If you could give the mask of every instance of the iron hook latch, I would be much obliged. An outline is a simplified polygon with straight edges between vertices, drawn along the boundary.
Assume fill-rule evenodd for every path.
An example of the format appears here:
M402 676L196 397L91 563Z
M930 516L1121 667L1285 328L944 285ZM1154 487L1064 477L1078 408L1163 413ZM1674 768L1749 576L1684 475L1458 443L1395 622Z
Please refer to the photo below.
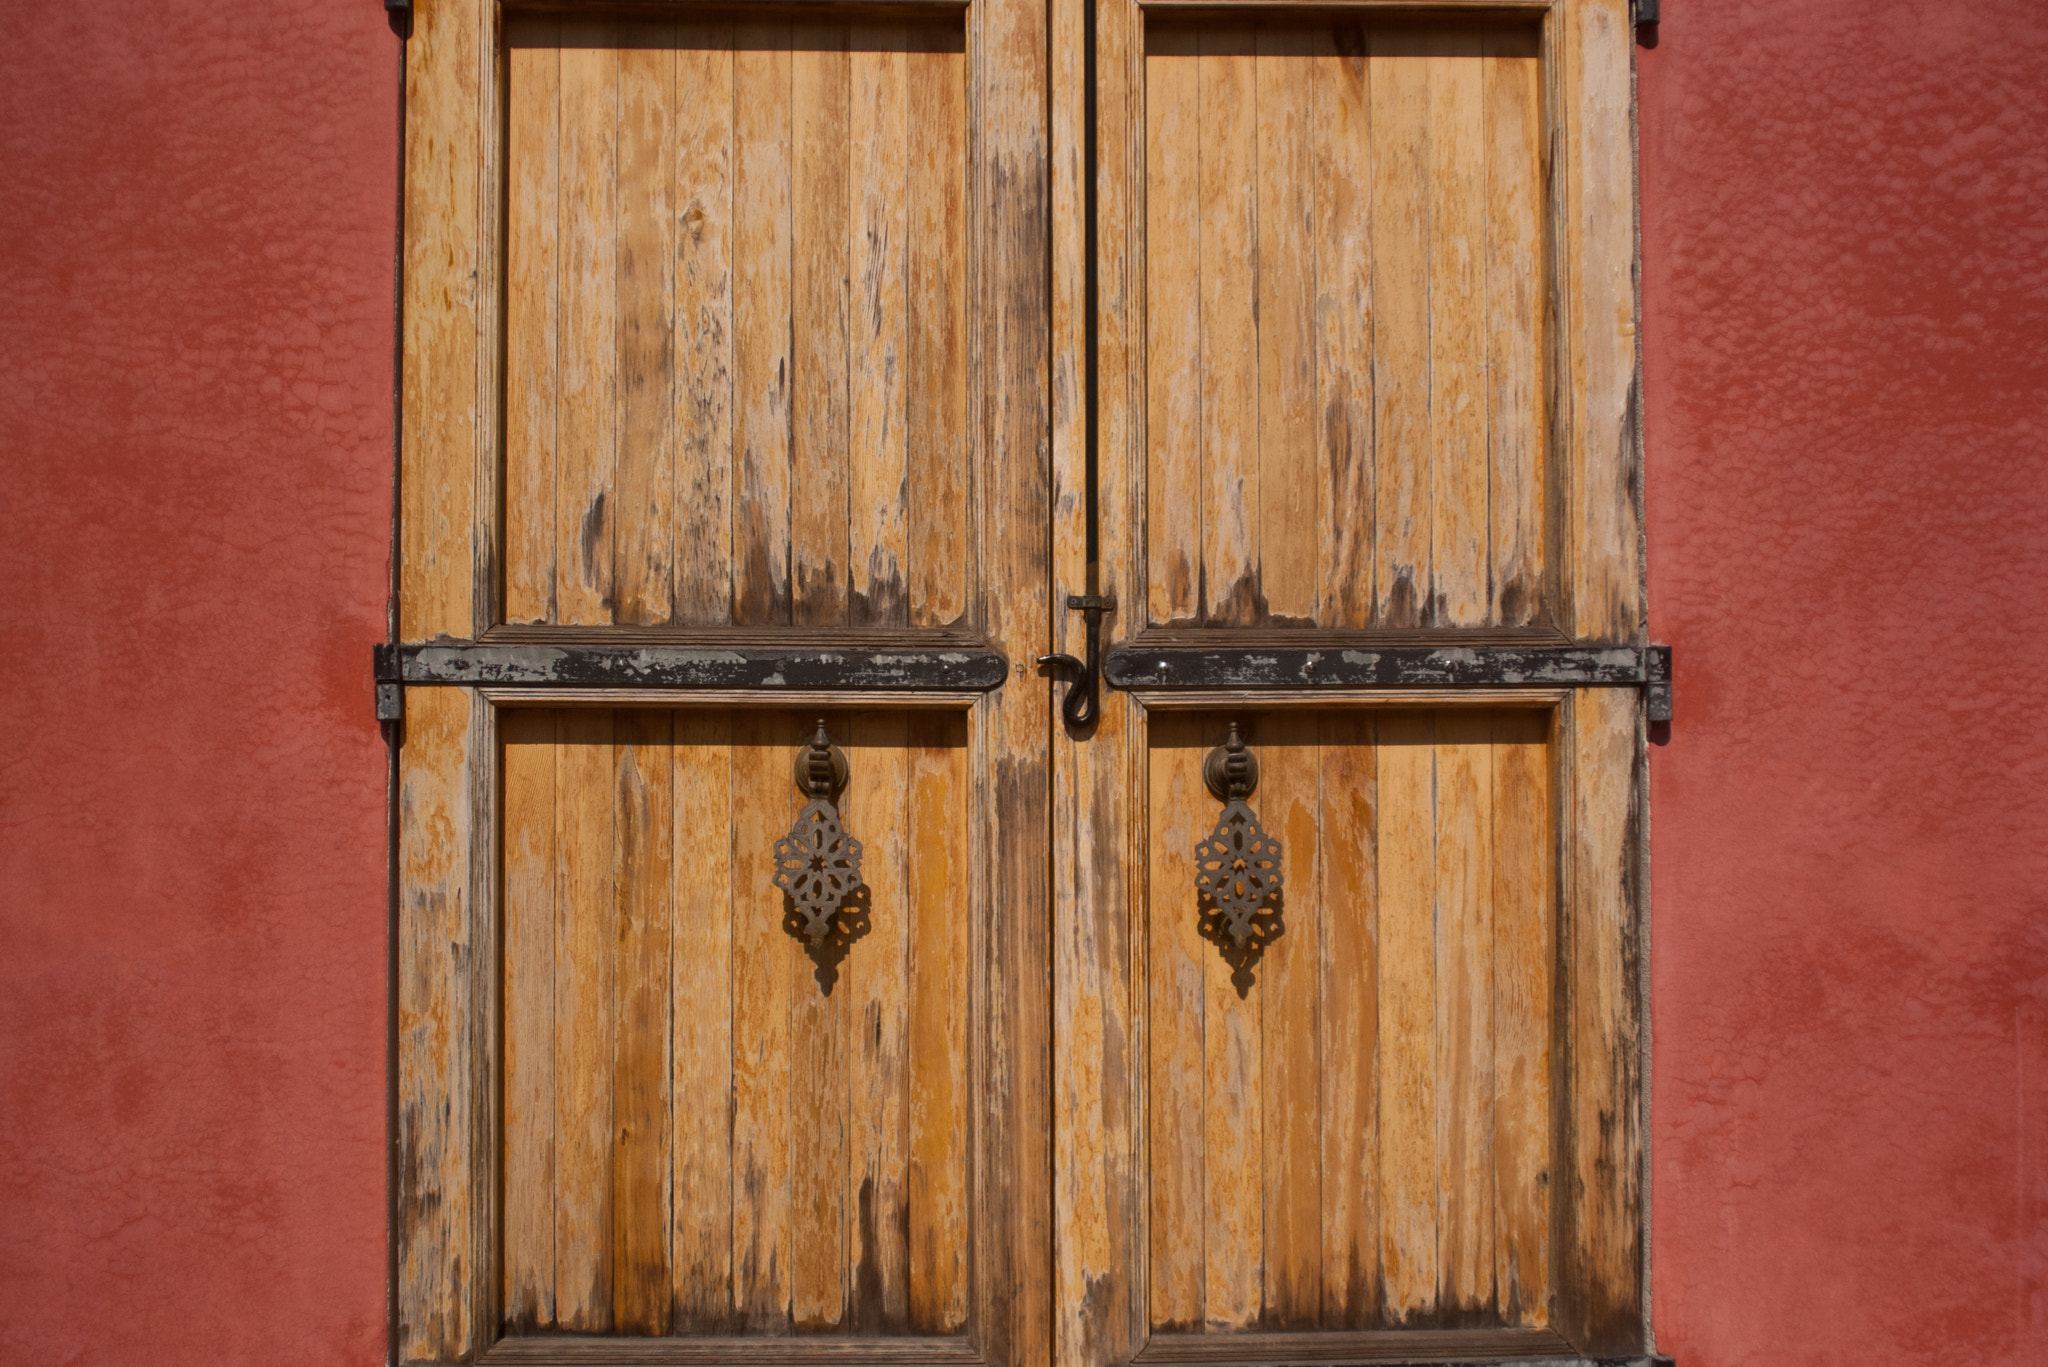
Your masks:
M1085 620L1086 661L1069 654L1049 654L1038 657L1038 664L1063 668L1075 674L1062 703L1062 717L1068 727L1080 730L1092 726L1098 718L1101 674L1101 630L1103 613L1115 611L1114 598L1100 595L1069 595L1066 601L1068 609L1081 612Z

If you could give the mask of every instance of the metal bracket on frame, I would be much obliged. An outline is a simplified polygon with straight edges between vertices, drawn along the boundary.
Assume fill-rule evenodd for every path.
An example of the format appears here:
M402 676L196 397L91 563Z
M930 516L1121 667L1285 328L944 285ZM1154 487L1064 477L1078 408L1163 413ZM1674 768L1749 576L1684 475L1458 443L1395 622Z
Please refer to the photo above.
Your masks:
M402 722L404 718L404 686L398 652L395 646L389 643L377 643L373 649L373 676L375 683L375 715L379 722Z

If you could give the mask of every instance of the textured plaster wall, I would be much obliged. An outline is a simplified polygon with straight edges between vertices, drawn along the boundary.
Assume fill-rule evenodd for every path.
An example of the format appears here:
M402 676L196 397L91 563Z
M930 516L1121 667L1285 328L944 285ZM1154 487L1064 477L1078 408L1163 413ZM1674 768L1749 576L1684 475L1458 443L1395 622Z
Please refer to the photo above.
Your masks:
M1659 1342L1682 1366L2048 1362L2048 749L2039 695L2048 655L2048 26L2030 0L1665 0L1666 21L1639 68L1652 627L1677 648L1678 716L1667 745L1653 751L1654 1289Z
M1679 720L1654 756L1655 1304L1661 1344L1686 1366L2048 1361L2048 751L2032 693L2048 664L2048 34L2029 0L1665 0L1666 24L1642 60L1648 480L1655 631L1679 647ZM188 0L12 9L0 82L0 704L0 1361L26 1363L374 1363L383 1357L383 754L370 718L367 645L381 634L387 527L395 44L371 0L224 8Z
M30 1367L82 1364L375 1364L384 1346L384 753L373 718L367 659L383 628L389 517L397 44L374 1L293 0L228 6L185 0L91 0L91 4L7 5L0 57L0 992L0 1363Z

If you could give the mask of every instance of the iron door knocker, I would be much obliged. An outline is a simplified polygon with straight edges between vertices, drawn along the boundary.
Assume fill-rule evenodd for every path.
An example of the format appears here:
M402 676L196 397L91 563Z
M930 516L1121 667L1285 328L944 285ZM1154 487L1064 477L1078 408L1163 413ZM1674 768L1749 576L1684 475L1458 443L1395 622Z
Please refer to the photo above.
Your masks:
M1254 932L1253 918L1261 907L1276 902L1282 889L1282 844L1268 835L1246 802L1259 781L1256 758L1247 751L1233 720L1226 743L1210 752L1203 763L1205 786L1226 805L1213 831L1195 847L1196 886L1224 915L1227 930L1241 949Z
M774 885L788 894L804 918L804 931L814 947L823 944L832 927L832 919L848 895L861 886L862 844L845 832L834 800L849 780L850 766L845 754L831 742L823 719L819 720L814 738L797 755L794 768L798 788L810 797L787 835L776 841Z

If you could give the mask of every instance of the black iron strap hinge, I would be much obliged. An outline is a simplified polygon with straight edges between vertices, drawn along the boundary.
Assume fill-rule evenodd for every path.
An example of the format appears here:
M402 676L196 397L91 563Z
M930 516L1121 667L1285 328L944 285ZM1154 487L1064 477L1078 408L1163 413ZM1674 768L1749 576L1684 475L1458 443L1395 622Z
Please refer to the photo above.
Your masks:
M1299 690L1411 688L1636 687L1644 691L1648 721L1669 722L1672 716L1672 655L1670 646L1594 646L1565 644L1278 646L1149 645L1141 639L1112 648L1102 661L1102 677L1112 688L1151 690Z

